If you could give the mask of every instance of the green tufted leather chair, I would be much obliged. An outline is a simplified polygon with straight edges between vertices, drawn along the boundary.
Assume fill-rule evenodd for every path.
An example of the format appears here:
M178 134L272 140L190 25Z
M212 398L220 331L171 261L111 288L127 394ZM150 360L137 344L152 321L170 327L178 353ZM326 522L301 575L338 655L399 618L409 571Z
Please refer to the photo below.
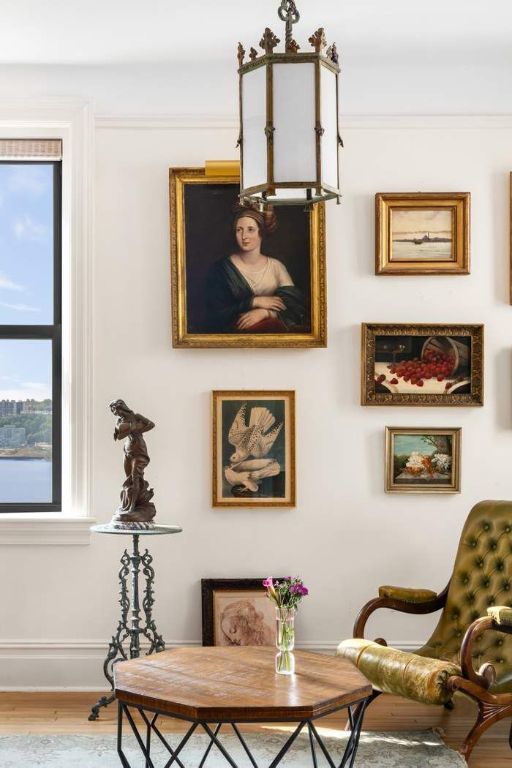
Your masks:
M375 697L382 692L397 694L428 704L440 704L452 709L452 696L458 691L474 700L478 706L478 717L459 750L467 760L481 734L494 723L512 715L512 587L512 501L482 501L472 508L463 529L450 582L440 595L430 591L387 586L379 587L379 596L363 606L354 626L354 637L339 644L337 653L353 662L373 685ZM364 629L368 617L378 608L387 608L413 614L423 614L443 609L432 635L425 645L412 654L388 647L382 637L372 642L364 639ZM509 741L512 748L512 728Z

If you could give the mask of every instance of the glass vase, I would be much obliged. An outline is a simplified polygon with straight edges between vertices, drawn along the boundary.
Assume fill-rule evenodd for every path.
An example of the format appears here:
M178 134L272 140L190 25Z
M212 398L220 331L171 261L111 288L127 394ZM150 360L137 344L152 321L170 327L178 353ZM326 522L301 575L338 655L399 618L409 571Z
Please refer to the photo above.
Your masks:
M291 675L295 672L295 658L293 652L295 641L295 633L294 622L296 609L276 608L276 646L278 650L275 659L275 669L278 674Z

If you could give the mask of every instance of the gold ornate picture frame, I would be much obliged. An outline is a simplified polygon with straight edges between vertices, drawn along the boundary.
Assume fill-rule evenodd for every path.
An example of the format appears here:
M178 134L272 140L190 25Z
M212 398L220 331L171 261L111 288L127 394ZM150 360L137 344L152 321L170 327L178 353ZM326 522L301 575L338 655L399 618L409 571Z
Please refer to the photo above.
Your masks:
M263 273L242 271L244 252L239 254L234 218L238 201L239 177L232 164L214 164L214 171L202 168L171 168L169 176L172 314L172 346L181 348L234 347L325 347L327 342L325 267L325 204L314 205L309 212L298 206L283 206L275 211L276 229L258 230L263 237L261 251L267 259ZM237 325L261 303L261 296L270 299L273 293L272 280L277 287L275 291L276 306L266 310L267 317L260 323L241 329ZM260 307L259 316L265 312Z
M425 427L417 428L395 427L385 427L385 492L402 493L460 493L460 484L461 428L435 428Z
M248 390L228 391L212 391L212 506L217 507L294 507L296 503L295 422L295 391Z
M483 406L483 353L484 325L372 324L362 324L362 362L361 405L464 406Z
M453 275L470 274L470 192L452 193L376 193L375 200L376 250L375 273L379 275L405 275L410 274Z

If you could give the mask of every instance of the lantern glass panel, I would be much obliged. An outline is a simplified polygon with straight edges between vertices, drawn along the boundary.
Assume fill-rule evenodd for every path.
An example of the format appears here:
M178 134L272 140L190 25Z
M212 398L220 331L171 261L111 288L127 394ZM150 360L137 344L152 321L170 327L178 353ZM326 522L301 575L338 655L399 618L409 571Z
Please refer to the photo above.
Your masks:
M266 123L266 68L262 66L250 71L242 76L242 112L243 148L243 175L242 186L246 188L267 183L267 142L264 130Z
M273 64L273 121L275 129L274 136L274 178L275 182L311 182L316 180L315 105L315 71L313 63Z
M337 79L335 73L322 64L320 70L321 116L321 124L324 130L321 143L321 153L322 183L333 188L337 189L338 185L338 137L337 114Z

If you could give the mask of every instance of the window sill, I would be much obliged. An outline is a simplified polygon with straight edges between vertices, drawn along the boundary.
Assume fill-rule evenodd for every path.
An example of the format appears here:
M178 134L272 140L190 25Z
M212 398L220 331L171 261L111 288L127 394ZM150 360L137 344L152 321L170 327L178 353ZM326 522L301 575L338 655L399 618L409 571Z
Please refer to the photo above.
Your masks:
M0 517L0 546L87 546L90 542L90 527L97 521L93 518L63 517L61 513L48 514L44 515L26 514L21 513L16 515L5 514Z

